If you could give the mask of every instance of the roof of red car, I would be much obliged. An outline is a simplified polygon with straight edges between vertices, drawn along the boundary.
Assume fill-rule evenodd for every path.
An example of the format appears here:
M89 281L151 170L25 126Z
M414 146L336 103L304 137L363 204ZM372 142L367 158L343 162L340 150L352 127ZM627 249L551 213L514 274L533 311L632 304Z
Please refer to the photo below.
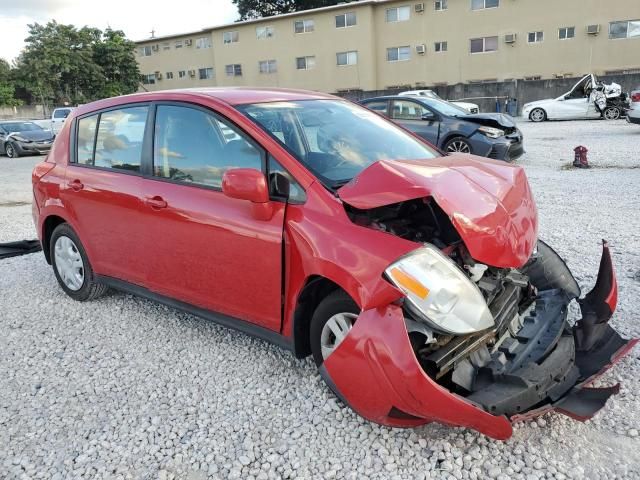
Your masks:
M96 101L79 107L77 114L79 115L96 110L126 103L165 99L170 100L192 100L196 97L208 96L231 105L270 102L337 98L328 94L303 90L276 88L225 87L212 87L208 88L197 88L168 90L138 93Z

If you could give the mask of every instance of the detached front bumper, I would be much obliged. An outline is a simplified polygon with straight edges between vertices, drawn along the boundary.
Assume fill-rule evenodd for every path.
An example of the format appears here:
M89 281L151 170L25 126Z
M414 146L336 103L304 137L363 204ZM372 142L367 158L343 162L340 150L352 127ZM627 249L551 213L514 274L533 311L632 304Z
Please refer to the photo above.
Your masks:
M426 374L413 351L405 325L403 309L395 304L362 312L348 335L321 367L321 375L339 397L360 415L374 422L393 427L412 427L435 421L449 425L471 428L495 439L507 439L512 435L512 423L555 410L579 420L591 418L606 402L610 396L618 392L619 385L603 389L588 388L589 384L630 351L637 341L622 339L608 324L617 302L617 285L608 247L605 242L597 282L593 290L579 301L584 317L570 330L566 323L566 306L575 296L564 273L570 275L564 264L553 266L562 269L557 282L547 282L550 288L541 293L541 300L536 308L536 324L522 335L531 335L531 348L545 349L542 362L525 363L514 371L502 372L483 388L465 397L453 393ZM523 354L536 354L531 349ZM514 356L522 353L514 350Z
M16 142L15 144L17 149L20 155L27 155L42 154L49 153L52 147L52 140L47 142Z

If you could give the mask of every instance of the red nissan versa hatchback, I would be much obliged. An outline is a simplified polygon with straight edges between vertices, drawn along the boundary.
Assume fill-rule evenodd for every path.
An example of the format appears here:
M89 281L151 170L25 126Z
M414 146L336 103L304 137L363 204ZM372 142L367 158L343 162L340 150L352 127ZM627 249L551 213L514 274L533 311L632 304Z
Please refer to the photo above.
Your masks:
M78 301L95 299L110 287L143 296L284 346L301 358L312 354L322 377L339 398L365 418L388 426L412 427L433 421L472 428L498 440L510 437L513 422L554 410L582 420L592 417L619 388L588 388L589 383L631 349L636 341L621 338L608 324L617 304L617 284L608 247L605 242L595 288L582 299L579 286L561 258L537 237L537 212L525 174L520 167L463 154L445 157L429 144L373 112L333 96L302 91L231 88L145 93L99 101L76 108L56 139L49 157L33 169L33 215L45 255L63 291ZM575 299L580 305L583 317L572 327L568 320L568 305Z

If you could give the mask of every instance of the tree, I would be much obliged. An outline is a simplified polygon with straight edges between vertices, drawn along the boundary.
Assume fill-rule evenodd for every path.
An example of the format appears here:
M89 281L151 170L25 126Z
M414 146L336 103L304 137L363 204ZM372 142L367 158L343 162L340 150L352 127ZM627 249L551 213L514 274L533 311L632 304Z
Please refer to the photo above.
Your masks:
M8 62L3 59L0 59L0 106L16 106L23 103L15 98L15 88L11 68Z
M269 1L257 0L231 0L238 8L241 20L251 19L271 16L280 14L317 8L334 5L345 2L345 0L274 0ZM348 2L353 0L346 0Z

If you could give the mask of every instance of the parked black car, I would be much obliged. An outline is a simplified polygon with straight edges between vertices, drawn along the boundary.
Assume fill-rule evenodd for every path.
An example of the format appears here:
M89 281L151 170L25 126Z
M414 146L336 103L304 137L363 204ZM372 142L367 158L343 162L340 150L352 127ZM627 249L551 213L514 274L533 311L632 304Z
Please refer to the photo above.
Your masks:
M469 114L464 110L448 102L426 97L387 96L371 98L359 102L370 109L389 117L397 123L422 137L445 152L453 152L468 153L500 160L512 161L518 158L524 153L523 136L512 117L498 113Z
M26 121L4 121L0 123L0 154L5 154L9 157L14 158L23 155L31 155L48 153L51 148L54 138L53 133L49 130L45 130L35 123Z

